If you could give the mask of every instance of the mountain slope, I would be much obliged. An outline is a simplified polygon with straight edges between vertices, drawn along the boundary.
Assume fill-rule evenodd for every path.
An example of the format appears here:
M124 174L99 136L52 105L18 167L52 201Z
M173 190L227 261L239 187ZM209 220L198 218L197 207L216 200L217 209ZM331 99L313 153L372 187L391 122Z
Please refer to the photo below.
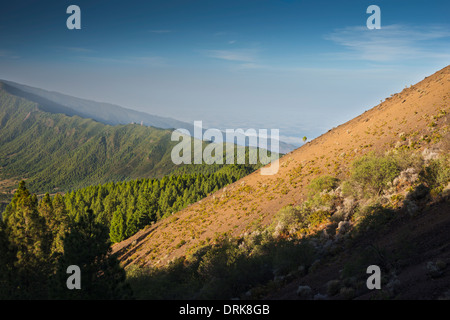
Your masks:
M114 246L113 249L127 266L133 265L161 266L177 257L192 253L203 245L224 234L237 236L270 224L275 214L286 205L302 203L306 195L306 187L313 178L325 174L340 177L345 177L353 160L371 151L383 152L395 148L407 148L419 150L438 148L449 143L450 81L450 65L415 85L387 98L384 102L352 120L330 131L298 149L282 157L279 162L280 168L277 174L272 176L262 176L258 171L213 194L201 201L146 229L139 232L134 236ZM177 246L181 241L183 246Z
M366 300L371 299L384 299L393 298L403 300L414 300L449 299L450 295L448 288L450 281L450 275L447 271L440 274L432 274L429 266L439 261L448 263L450 258L450 249L448 244L450 225L450 192L445 200L425 206L413 216L406 213L396 212L396 216L390 221L377 229L368 232L354 239L351 246L347 245L335 246L332 253L323 259L323 263L317 265L314 271L287 282L278 289L271 292L264 298L272 300L285 300L306 299L296 294L299 286L309 286L313 294L335 300L350 299ZM381 287L384 290L374 290L370 291L365 288L365 281L369 276L366 272L366 267L374 261L382 267L384 280ZM343 293L329 294L329 283L338 282L340 287L357 288Z
M148 178L160 178L169 174L198 173L203 174L216 172L227 166L219 164L209 165L187 164L177 165L173 163L171 155L173 147L180 142L171 140L172 131L134 124L120 125L108 125L89 119L44 111L45 107L40 104L12 94L9 85L0 82L0 212L11 199L12 190L16 188L20 180L25 179L30 190L39 194L69 191L92 185L97 185L112 181ZM245 152L259 152L254 148L246 148L234 145ZM194 153L203 151L209 142L202 142L202 150L193 149ZM254 170L261 165L248 165L248 170Z
M82 118L90 118L99 122L110 125L127 124L133 123L165 129L187 129L193 136L194 132L194 125L192 124L165 117L156 116L107 103L103 103L74 97L59 93L28 86L5 80L0 80L3 89L13 95L39 104L40 110L56 114L60 113L68 116L72 116L76 115ZM295 146L278 140L279 153L286 153L295 149ZM251 139L247 139L244 143L240 143L241 146L258 147L250 143ZM232 143L239 143L243 135L237 134L236 142L230 141ZM208 128L203 128L203 132Z
M53 192L116 180L147 177L160 177L176 168L170 157L171 148L177 143L170 141L171 131L136 125L122 125L112 126L76 116L71 117L61 114L54 114L42 111L39 104L11 94L3 88L5 84L0 84L0 173L2 181L9 180L15 182L21 179L28 179L27 185L35 192Z
M192 131L193 127L191 124L165 117L156 116L107 103L102 103L74 97L67 95L28 86L5 80L0 80L3 85L3 89L7 91L11 94L39 104L41 110L52 113L61 113L70 116L76 115L85 118L90 118L102 123L111 125L135 123L165 129L172 129L183 128Z

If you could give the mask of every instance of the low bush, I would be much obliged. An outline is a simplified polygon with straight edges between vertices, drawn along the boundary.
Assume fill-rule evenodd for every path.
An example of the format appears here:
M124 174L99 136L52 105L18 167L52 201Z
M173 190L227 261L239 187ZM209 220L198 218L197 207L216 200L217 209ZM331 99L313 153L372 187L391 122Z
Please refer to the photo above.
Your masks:
M312 211L317 211L317 209L324 210L333 210L336 205L337 195L334 191L339 185L339 179L331 176L325 175L313 179L307 187L308 191L308 197L306 202L302 205Z
M318 210L313 212L307 217L307 220L309 224L309 226L313 228L328 221L328 220L331 216L331 214L327 211L322 210Z
M355 216L359 221L357 228L363 234L370 230L380 230L384 227L386 227L388 223L395 215L395 210L385 207L378 203L370 205L360 208L355 215Z
M424 164L424 160L422 156L420 154L416 153L406 150L395 150L388 154L388 157L391 157L396 163L400 170L404 170L408 168L412 168L416 170L413 171L419 172L423 166Z
M324 191L330 191L333 189L337 188L339 184L339 179L336 178L331 176L325 175L316 178L312 180L311 181L307 188L308 190L308 196L312 199L315 195L319 194Z
M287 206L283 208L276 214L272 227L277 234L289 234L289 231L299 226L301 222L301 216L300 211L298 207L297 208L292 206Z
M450 181L450 163L449 165L450 160L449 156L445 156L437 159L431 160L430 163L420 172L421 181L427 185L430 189L434 189L447 186Z
M311 264L320 256L312 243L303 237L314 232L316 226L329 222L325 233L334 235L339 222L352 218L354 227L348 240L357 243L372 233L382 231L394 221L396 209L402 202L419 200L427 196L431 189L443 188L449 183L450 177L448 157L432 160L425 168L420 156L398 152L385 155L369 154L353 162L348 180L341 183L338 179L330 176L324 176L313 179L308 187L308 200L297 206L291 205L283 208L277 213L270 227L238 238L231 238L227 236L217 237L215 244L203 247L187 258L178 259L165 268L136 270L131 268L128 273L129 282L137 298L150 299L227 299L241 297L251 289L251 296L244 295L248 298L257 298L275 285L288 274L295 275L300 265L312 272ZM381 248L370 246L357 254L345 266L342 274L344 281L354 277L356 282L365 277L367 265L376 264L388 268L392 263L392 258ZM420 184L414 184L406 197L401 194L390 194L390 202L395 204L393 209L389 208L383 200L382 192L390 187L393 180L406 168L414 168L416 172L420 172ZM342 292L345 297L352 298L355 288L349 287ZM330 289L334 295L342 288L337 285ZM336 190L340 186L341 193Z
M219 243L201 248L188 259L182 258L176 260L164 268L141 268L133 267L128 270L127 275L128 281L138 299L227 299L239 297L252 288L266 285L274 279L274 275L285 275L298 269L299 265L309 266L316 258L314 248L306 242L290 241L280 238L269 237L267 233L257 233L259 234L242 239L223 238Z
M380 156L372 153L362 157L362 158L355 160L352 165L351 172L351 180L357 183L361 186L363 192L363 196L367 198L373 195L380 195L383 190L388 187L389 183L393 181L398 176L401 171L401 168L396 158L392 156Z

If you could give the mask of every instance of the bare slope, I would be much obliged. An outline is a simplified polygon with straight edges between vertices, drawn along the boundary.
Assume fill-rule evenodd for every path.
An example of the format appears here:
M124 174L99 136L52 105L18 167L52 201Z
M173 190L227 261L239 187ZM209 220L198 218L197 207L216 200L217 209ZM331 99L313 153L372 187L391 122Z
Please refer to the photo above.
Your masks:
M135 264L144 265L162 265L176 257L194 252L200 246L225 233L232 235L239 235L270 223L274 215L284 206L301 202L305 196L305 189L311 179L319 175L327 174L344 177L352 160L370 151L376 150L380 152L404 145L417 149L431 149L449 141L448 129L450 106L450 65L418 83L392 96L374 108L323 135L280 159L280 168L277 174L272 176L262 176L258 171L213 194L199 202L148 228L139 232L134 236L112 247L119 256L125 265Z

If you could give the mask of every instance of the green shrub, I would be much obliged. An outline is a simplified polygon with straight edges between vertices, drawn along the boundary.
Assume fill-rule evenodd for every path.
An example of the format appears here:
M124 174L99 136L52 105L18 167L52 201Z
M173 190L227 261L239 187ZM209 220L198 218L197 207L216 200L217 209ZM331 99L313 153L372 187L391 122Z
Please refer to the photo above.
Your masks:
M311 244L307 242L303 242L299 244L295 243L291 241L281 241L276 244L276 248L274 248L273 267L279 274L283 274L285 275L293 271L297 271L299 266L302 265L308 266L311 265L315 257L315 253L314 249Z
M357 198L358 196L358 185L352 181L351 181L345 180L347 181L343 181L341 185L341 191L343 196L346 197L350 197Z
M179 258L174 261L164 268L157 268L133 266L129 267L127 271L127 281L130 285L136 298L138 299L153 300L167 299L168 300L191 299L201 287L201 283L196 272L197 265L194 263L188 264L184 258Z
M304 205L310 209L314 211L314 209L322 207L327 207L331 210L335 205L336 195L330 191L337 188L339 185L339 179L331 176L325 175L313 179L307 187L308 191L308 198Z
M295 207L290 205L280 209L274 219L270 229L273 233L274 230L277 236L284 235L289 235L308 227L307 217L311 212L305 207L297 206Z
M401 168L394 156L379 156L373 153L372 153L362 157L362 158L355 160L352 165L351 172L351 179L360 185L363 191L363 196L368 197L372 196L373 194L380 195L383 189L387 188L389 183L393 181L395 177L397 177L401 171Z
M389 208L384 207L378 203L374 203L376 204L369 205L359 209L355 216L361 220L359 224L357 229L363 233L369 230L379 230L387 226L389 221L395 216L395 211Z
M384 258L387 254L385 250L373 245L370 245L363 248L359 248L353 252L352 256L345 264L341 275L345 282L352 282L350 279L358 280L367 279L367 275L366 270L369 265L385 265L386 262Z
M300 214L298 208L291 206L286 206L279 210L279 211L275 217L275 220L276 224L281 224L282 226L287 228L289 226L297 224L300 222Z
M186 242L184 239L180 241L176 246L176 248L180 248L181 247L185 244L186 244Z
M316 258L314 249L308 242L292 241L281 239L275 239L269 236L267 232L262 232L255 236L251 235L242 239L224 238L214 245L201 248L188 259L184 258L177 259L164 268L130 267L127 273L128 282L132 288L137 299L228 299L241 296L247 291L252 288L269 285L275 274L280 275L285 275L289 272L297 270L299 265L309 266ZM250 245L244 245L248 241Z
M424 162L424 161L423 157L419 154L406 150L397 150L389 154L389 158L390 156L396 163L400 169L400 170L404 170L408 168L413 168L418 172L420 171L423 166Z
M308 190L308 196L311 198L318 194L319 194L324 191L330 191L333 189L337 188L339 184L339 179L336 178L331 176L325 175L316 178L312 180L311 181L307 188Z
M430 189L436 189L441 187L445 187L450 181L450 173L449 156L444 157L432 160L421 172L420 174L422 182L426 184Z
M331 215L329 212L321 210L317 210L317 211L312 212L307 218L308 223L309 221L310 227L314 227L323 223L327 221L331 216Z

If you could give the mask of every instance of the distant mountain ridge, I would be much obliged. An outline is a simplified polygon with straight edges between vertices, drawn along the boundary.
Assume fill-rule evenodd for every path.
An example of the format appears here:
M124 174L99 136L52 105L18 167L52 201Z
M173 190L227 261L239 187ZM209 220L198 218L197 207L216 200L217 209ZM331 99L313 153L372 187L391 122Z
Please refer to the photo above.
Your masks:
M156 116L126 108L113 104L93 101L75 97L55 92L29 86L5 80L0 80L0 83L4 83L3 89L16 96L38 103L43 111L54 113L61 113L70 116L78 115L83 118L90 118L102 123L112 125L136 123L163 129L174 129L181 128L193 130L193 125L177 120L166 117Z
M0 82L0 203L10 200L11 192L20 180L27 180L27 185L33 193L64 192L89 186L115 181L146 178L161 178L166 175L189 173L213 173L227 164L205 165L183 164L177 165L172 160L172 149L180 142L171 140L172 130L134 124L126 124L108 125L92 119L71 114L71 110L41 97L28 93L30 100L23 97L24 92L4 82ZM193 150L192 158L198 151L203 154L203 150L210 142L203 142L201 150ZM251 152L257 152L256 148ZM61 111L66 111L68 115Z
M89 118L104 124L113 125L128 124L132 123L164 129L187 129L192 136L194 132L194 124L189 123L166 117L157 116L108 103L98 102L71 96L59 93L0 79L0 83L3 89L11 94L39 104L41 110L52 113L60 113L68 116L72 116L76 115L82 118ZM279 140L279 153L288 153L297 147ZM257 145L251 143L247 136L246 146L257 147ZM203 128L203 132L209 128ZM238 138L243 135L237 134Z
M161 177L177 167L171 161L170 152L175 143L170 140L171 130L135 125L108 125L89 119L82 118L76 115L70 116L60 113L43 112L42 105L11 93L11 89L6 83L0 83L0 180L17 179L28 179L27 183L34 192L45 192L64 191L94 184L140 177Z

